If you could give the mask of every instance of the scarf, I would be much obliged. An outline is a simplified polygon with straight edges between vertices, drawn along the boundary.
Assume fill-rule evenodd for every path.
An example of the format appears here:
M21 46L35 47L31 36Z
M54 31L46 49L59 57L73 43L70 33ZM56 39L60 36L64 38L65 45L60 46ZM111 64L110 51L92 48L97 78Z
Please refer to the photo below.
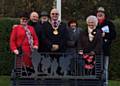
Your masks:
M31 51L33 51L33 38L31 33L27 26L24 27L24 28L26 32L26 35L28 39L28 42L30 46Z
M98 23L101 24L103 24L105 20L105 18L103 19L98 19Z
M89 40L92 41L94 37L94 35L92 35L92 33L94 29L92 29L88 28L88 32Z

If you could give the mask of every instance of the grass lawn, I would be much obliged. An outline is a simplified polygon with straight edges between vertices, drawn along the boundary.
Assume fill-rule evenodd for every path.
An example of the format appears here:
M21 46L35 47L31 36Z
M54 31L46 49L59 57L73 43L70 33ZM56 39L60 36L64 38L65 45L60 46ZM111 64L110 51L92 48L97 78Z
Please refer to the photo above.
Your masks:
M0 76L0 86L10 86L10 77L6 76Z
M110 80L109 82L109 86L120 86L120 81L116 81Z
M10 86L10 77L8 76L0 76L0 86ZM118 81L110 80L109 82L109 86L120 86L120 81Z

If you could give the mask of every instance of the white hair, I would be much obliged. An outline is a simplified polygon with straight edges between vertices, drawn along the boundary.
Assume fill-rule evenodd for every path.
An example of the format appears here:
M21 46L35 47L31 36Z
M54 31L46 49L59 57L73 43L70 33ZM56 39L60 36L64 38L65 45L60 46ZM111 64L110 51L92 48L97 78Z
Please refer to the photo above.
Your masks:
M92 15L91 15L87 17L86 21L87 23L90 22L94 22L96 25L97 27L98 21L98 20L96 16Z
M30 17L32 17L34 15L39 17L38 13L34 11L32 13L31 11Z

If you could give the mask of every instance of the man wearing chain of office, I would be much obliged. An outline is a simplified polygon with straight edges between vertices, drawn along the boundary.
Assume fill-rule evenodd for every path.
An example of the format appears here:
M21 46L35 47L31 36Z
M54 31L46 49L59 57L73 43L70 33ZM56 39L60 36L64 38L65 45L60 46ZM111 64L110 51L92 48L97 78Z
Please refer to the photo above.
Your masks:
M44 47L46 51L44 52L56 53L60 53L65 52L65 47L66 35L65 37L67 28L66 24L58 20L59 16L59 13L57 9L55 8L53 8L50 13L50 20L48 22L44 23L43 27L44 31L42 37L43 35L44 41L43 39L44 43L45 46ZM51 60L51 64L50 73L53 75L59 74L60 73L56 72L60 70L59 63L59 57L62 55L58 54L60 55L56 54L50 54ZM53 65L54 64L56 65Z

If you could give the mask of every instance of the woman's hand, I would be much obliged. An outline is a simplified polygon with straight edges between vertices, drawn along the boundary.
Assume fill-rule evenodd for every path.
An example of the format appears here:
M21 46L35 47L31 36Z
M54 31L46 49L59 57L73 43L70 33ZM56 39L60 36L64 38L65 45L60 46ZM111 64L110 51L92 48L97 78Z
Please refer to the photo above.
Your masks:
M38 46L34 45L36 46L33 46L34 49L38 49Z
M83 50L79 50L78 54L83 55Z
M19 53L19 51L17 49L13 51L14 53L14 54L18 55Z

